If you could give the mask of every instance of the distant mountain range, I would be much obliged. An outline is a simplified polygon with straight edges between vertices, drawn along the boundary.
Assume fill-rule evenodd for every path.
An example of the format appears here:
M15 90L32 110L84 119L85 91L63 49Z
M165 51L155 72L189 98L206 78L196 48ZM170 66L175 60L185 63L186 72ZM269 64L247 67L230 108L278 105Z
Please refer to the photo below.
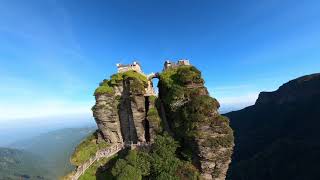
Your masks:
M304 76L291 81L281 86L277 91L271 92L262 92L254 105L238 111L232 112L226 114L230 119L235 136L235 149L228 178L234 180L281 180L285 179L296 180L319 180L320 176L318 168L320 160L320 136L319 132L320 122L320 74L311 74L313 75Z
M92 127L96 125L90 116L84 115L82 116L71 116L59 117L61 116L46 118L20 119L16 119L0 120L0 147L6 147L18 141L22 141L26 139L30 139L37 136L41 134L45 134L50 132L67 128L73 128Z
M56 179L64 175L73 169L73 168L69 162L69 158L77 144L86 136L94 131L96 127L87 127L85 128L66 128L42 134L32 138L16 142L10 145L9 148L0 148L0 179Z
M0 148L0 179L3 180L10 180L33 179L50 179L48 170L43 168L42 168L41 164L43 163L41 158L33 154L26 151L8 148Z

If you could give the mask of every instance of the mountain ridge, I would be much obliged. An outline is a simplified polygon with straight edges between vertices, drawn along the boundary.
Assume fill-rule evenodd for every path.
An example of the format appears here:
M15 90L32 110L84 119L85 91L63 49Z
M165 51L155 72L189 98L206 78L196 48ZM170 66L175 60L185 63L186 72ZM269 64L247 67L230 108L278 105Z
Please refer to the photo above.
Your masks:
M300 77L290 81L280 86L278 90L266 93L260 93L259 97L255 105L250 106L238 111L226 113L225 115L230 118L230 126L234 129L236 145L228 175L228 179L250 180L257 179L297 179L303 179L314 180L320 178L317 172L316 165L320 160L320 147L318 129L320 125L318 120L320 109L319 100L320 102L320 73Z

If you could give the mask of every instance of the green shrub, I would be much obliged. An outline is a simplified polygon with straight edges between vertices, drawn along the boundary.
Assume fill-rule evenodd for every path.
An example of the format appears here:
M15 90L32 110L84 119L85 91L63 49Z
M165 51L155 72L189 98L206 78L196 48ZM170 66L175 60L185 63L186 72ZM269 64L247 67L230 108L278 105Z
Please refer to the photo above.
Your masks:
M129 151L128 155L123 159L119 159L116 163L112 170L112 174L118 179L122 179L126 180L131 178L132 179L141 179L142 177L146 177L146 179L162 179L169 180L167 179L177 180L179 179L178 175L183 173L177 170L181 167L181 168L188 169L184 164L181 160L176 157L176 151L179 146L178 142L171 137L167 134L162 135L164 136L158 135L155 139L155 143L152 145L150 153L142 152L135 150ZM188 170L187 175L192 176L194 172Z
M80 176L79 180L88 180L105 179L111 179L112 177L112 175L108 173L104 172L103 172L99 169L104 166L112 159L116 157L117 156L113 156L108 158L103 158L95 162L85 171L83 175Z
M190 97L190 99L188 103L181 105L183 106L178 107L178 109L172 112L171 113L171 118L174 122L171 122L177 136L185 139L187 138L200 137L197 135L201 133L202 132L197 132L197 127L198 127L205 124L210 125L211 125L214 120L213 115L217 109L217 101L213 98L207 95L201 95L203 96L198 96ZM172 100L170 104L172 104L173 101Z
M179 177L172 175L166 172L162 172L157 176L156 175L155 180L179 180Z
M140 81L143 85L145 87L149 86L148 85L148 82L147 77L143 75L140 73L133 71L129 71L122 73L123 80L124 79L136 79Z
M201 73L198 69L193 66L181 66L177 69L177 73L172 77L176 79L176 83L177 82L184 85L185 84L195 83L197 84L202 83L204 82L202 78L201 77Z
M133 80L133 82L130 87L131 87L131 91L135 94L143 94L145 90L144 87L145 89L148 85L148 82L147 77L139 73L132 70L133 71L129 71L122 73L117 73L112 75L109 80L104 79L103 82L100 83L98 88L95 91L94 95L109 94L111 95L114 94L113 86L118 85L123 80Z
M94 95L109 94L113 94L114 90L113 92L113 88L107 85L102 85L104 86L99 86L95 91Z
M158 110L154 107L155 108L150 108L147 114L147 119L148 119L150 124L154 127L157 132L161 132L162 130L161 123L161 119L158 113Z
M151 158L152 156L152 165L151 170L153 175L157 177L164 173L169 175L174 176L178 167L181 165L181 161L177 158L175 153L177 149L179 146L178 142L176 141L171 137L167 134L166 133L162 136L158 135L155 139L155 141L152 147Z
M130 91L134 94L144 94L145 92L145 88L144 84L139 80L134 78L130 80L132 80L132 82L130 84Z
M122 172L115 178L118 180L141 180L142 178L141 171L138 169L128 164L122 169Z
M128 154L125 158L129 164L133 166L134 167L136 167L137 163L137 158L138 154L137 150L130 150Z
M113 176L117 177L117 179L125 179L130 177L136 179L134 178L138 178L138 179L142 176L148 176L150 173L150 166L151 168L150 159L151 157L146 153L135 151L137 150L130 150L128 154L125 158L126 159L119 159L116 163L111 172ZM133 177L131 171L137 172L138 174L137 176Z
M145 176L146 176L150 175L151 163L151 156L147 153L142 152L138 152L137 160L136 165L136 167L140 170L142 175Z
M112 169L111 174L112 172L112 175L116 177L117 176L121 173L124 168L128 163L127 161L123 159L118 159L116 163Z
M146 176L150 174L150 160L147 154L144 154L139 152L135 150L131 150L125 158L126 159L119 159L116 163L114 167L112 168L111 172L113 176L120 180L127 180L138 179L136 180L142 179L142 175Z
M150 104L155 104L158 97L156 96L149 96L149 100Z
M177 70L176 68L172 68L170 69L169 69L161 73L159 77L160 77L160 82L164 84L162 85L167 88L171 88L171 86L175 83L173 78L172 76L176 74Z
M113 74L110 78L110 84L111 86L119 84L123 79L123 74L121 73L115 73L117 74Z
M187 106L188 112L191 113L203 114L207 116L210 116L212 112L216 111L218 108L219 104L216 99L213 98L207 95L201 95L203 96L198 96L192 97Z
M99 82L99 87L95 90L94 95L108 94L112 94L114 93L113 89L110 85L110 81L105 79L100 83Z
M170 136L166 133L165 134L161 136L161 135L156 136L155 141L152 147L152 153L155 154L160 155L158 156L165 157L172 156L174 155L176 150L179 146L179 143L176 141Z

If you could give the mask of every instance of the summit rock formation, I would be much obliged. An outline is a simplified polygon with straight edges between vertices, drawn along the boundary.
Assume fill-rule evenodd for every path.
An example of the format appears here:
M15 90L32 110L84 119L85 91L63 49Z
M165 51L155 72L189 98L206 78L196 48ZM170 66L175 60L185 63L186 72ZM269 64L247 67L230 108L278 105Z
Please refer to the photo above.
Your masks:
M157 135L167 133L177 140L181 146L177 153L183 159L191 163L201 173L202 179L209 180L224 180L230 163L233 147L233 132L229 125L229 120L225 117L220 115L218 111L219 105L218 101L210 96L206 88L200 71L190 64L189 60L179 60L177 63L166 61L162 72L145 75L139 63L135 62L128 65L117 64L118 72L109 78L102 81L94 93L96 101L96 103L92 108L94 118L98 126L98 131L96 132L97 142L113 144L124 144L125 148L133 145L138 146L142 145L151 147ZM152 78L158 78L159 96L154 92Z

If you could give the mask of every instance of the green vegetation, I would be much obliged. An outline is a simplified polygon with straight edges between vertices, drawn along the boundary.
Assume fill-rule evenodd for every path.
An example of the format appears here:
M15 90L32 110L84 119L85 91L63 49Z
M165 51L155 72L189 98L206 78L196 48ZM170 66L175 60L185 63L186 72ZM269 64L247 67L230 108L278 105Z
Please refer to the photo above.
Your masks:
M232 134L232 130L229 126L229 123L226 118L218 116L214 118L214 114L215 114L219 105L217 100L207 95L202 95L198 96L192 96L188 102L179 108L179 109L174 115L175 119L174 120L173 126L177 135L185 138L204 137L208 136L201 131L197 131L197 128L203 125L209 125L214 128L215 126L214 131L218 133L223 133Z
M149 96L149 100L151 104L156 104L156 101L158 97L156 96Z
M166 95L161 97L167 107L171 108L167 110L174 111L176 111L177 107L177 106L181 106L185 100L190 98L192 96L198 96L200 93L200 89L194 88L187 88L189 87L193 87L202 86L204 82L204 81L201 77L201 72L194 67L192 66L180 66L176 68L172 68L165 71L160 74L159 89L161 89L161 91L165 93L165 94Z
M160 74L160 80L159 85L160 90L164 93L161 98L164 102L171 117L170 119L174 121L175 126L180 128L184 125L184 128L179 130L187 132L186 133L197 125L192 123L203 122L209 123L210 119L212 119L211 115L212 116L220 106L217 100L207 95L207 93L202 93L206 90L201 89L204 81L201 77L201 72L193 66L179 66L181 67L169 69ZM190 84L192 88L189 88Z
M133 78L135 79L131 79L132 82L130 84L130 89L131 93L136 94L144 94L145 92L145 87L147 86L144 86L143 82L140 81L140 80Z
M214 147L231 147L233 144L233 133L229 126L229 122L227 118L220 116L217 110L220 106L217 100L209 96L207 90L204 86L204 81L201 77L201 72L193 66L180 66L176 68L171 68L163 72L159 76L160 80L158 85L161 99L152 96L148 98L151 105L148 109L147 115L148 125L155 130L157 135L151 148L148 152L144 151L131 150L124 156L116 161L112 169L107 172L112 175L112 179L125 180L140 180L144 179L159 180L174 180L185 179L198 180L200 176L198 170L190 161L197 161L197 155L195 152L196 144L195 140L200 137L207 140L198 144L199 146ZM106 80L99 85L112 88L122 82L124 82L124 88L130 87L131 94L143 94L148 84L147 77L134 71L130 71L123 73L118 73L111 76L110 80ZM159 115L158 110L160 103L163 103L165 109L169 127L173 130L176 140L167 134L162 134L161 119ZM211 138L216 132L220 136ZM219 156L212 161L220 161ZM181 148L178 140L181 144Z
M103 80L103 81L95 91L94 95L108 94L112 95L114 93L113 89L110 85L110 81L106 80Z
M204 83L204 81L201 77L201 73L198 69L193 66L180 66L176 68L171 68L165 71L160 74L160 80L161 80L165 87L171 88L173 84L174 85L181 85L196 84L200 84Z
M217 100L207 95L202 95L200 96L196 96L192 98L187 107L188 107L188 112L191 113L203 114L204 115L209 116L220 106Z
M150 163L148 159L148 155L141 152L139 152L135 150L131 150L127 156L123 159L119 159L116 163L111 172L113 176L120 180L128 180L135 179L140 180L142 179L142 175L147 176L145 175L149 175L150 169Z
M220 146L225 147L230 147L233 143L233 132L229 125L228 119L218 114L217 110L220 106L219 102L215 99L209 96L206 89L203 87L204 81L201 77L201 72L192 66L180 66L180 67L169 69L160 74L159 88L160 92L160 97L164 104L168 118L169 123L177 138L182 144L184 151L180 154L189 161L193 151L190 147L190 143L192 143L194 139L202 137L208 140L203 145L210 147L216 147ZM209 132L211 133L226 134L219 138L207 138L211 136L207 132L200 129L205 126L211 127Z
M123 80L131 80L133 81L130 87L133 94L139 94L144 93L144 87L145 89L148 85L148 82L147 77L143 75L132 70L133 71L128 71L123 73L119 73L113 74L110 78L110 80L102 80L104 81L100 83L98 88L95 91L94 95L108 94L112 95L114 92L113 88L114 86L119 84Z
M109 82L111 86L117 84L123 80L130 79L136 79L140 81L145 85L143 86L147 86L147 77L143 75L132 70L122 73L118 73L114 74L110 77L110 82Z
M110 80L109 84L112 86L119 84L123 79L123 73L115 73L117 74L113 74L110 78Z
M155 129L159 134L162 130L161 121L160 117L158 113L158 110L154 107L152 108L150 108L147 114L147 117L150 123Z
M179 145L173 138L166 134L162 135L164 136L159 135L157 136L149 154L145 152L133 150L129 151L128 155L123 159L119 159L116 163L112 170L112 174L119 180L128 180L135 179L139 180L145 178L153 180L169 180L190 179L195 180L199 179L199 172L191 163L182 161L176 157L176 151Z
M163 87L172 88L170 87L174 84L174 80L173 77L176 73L177 72L177 68L171 68L165 71L160 74L160 80L163 85Z
M193 84L193 83L197 84L204 83L204 81L201 77L201 72L193 66L182 66L177 69L177 73L175 74L174 78L176 78L176 81L183 85L188 84Z
M143 87L147 87L148 84L147 77L141 74L134 71L129 71L122 73L123 80L124 79L136 79L140 81L145 86Z
M15 149L7 148L0 147L0 179L3 180L9 180L32 179L55 179L55 178L48 167L47 167L45 159L44 161L41 156L37 156L27 151Z
M103 142L97 143L97 132L96 132L89 136L83 141L78 145L73 154L71 157L71 160L70 160L73 165L78 166L80 165L95 155L95 153L99 150L107 147L109 145L105 142Z
M229 125L229 123L230 123L228 118L224 116L220 115L213 121L212 120L210 125L213 129L214 127L215 133L224 134L233 134L233 130L232 129Z

